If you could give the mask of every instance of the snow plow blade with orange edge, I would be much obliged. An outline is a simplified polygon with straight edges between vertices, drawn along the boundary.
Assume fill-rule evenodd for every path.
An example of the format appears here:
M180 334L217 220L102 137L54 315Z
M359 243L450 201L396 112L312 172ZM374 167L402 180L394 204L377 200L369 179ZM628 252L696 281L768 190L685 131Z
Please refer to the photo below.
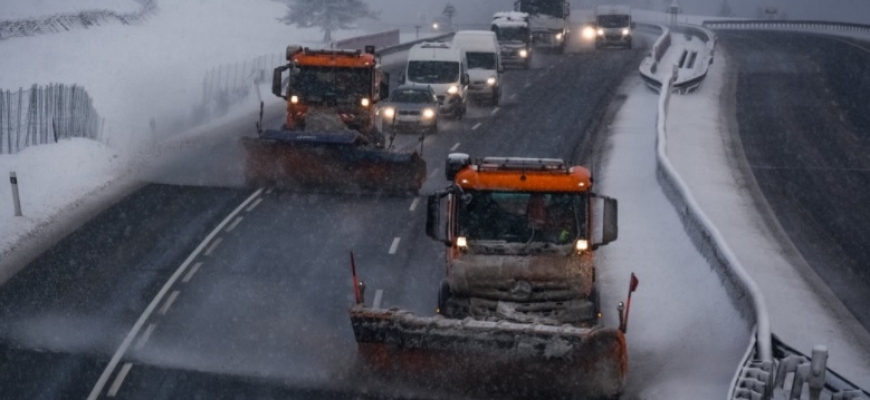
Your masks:
M242 138L247 155L245 174L247 185L257 187L274 187L291 191L341 193L415 194L419 191L426 177L426 163L416 152L407 153L393 152L364 144L364 140L358 133L349 130L332 133L317 133L304 131L268 130L256 138Z
M460 320L441 317L419 317L409 312L395 309L385 310L373 309L359 303L351 308L351 320L361 360L376 375L401 382L414 382L415 386L443 394L446 389L457 391L462 397L513 398L616 399L622 394L627 368L627 353L624 333L620 329L600 328L584 328L567 325L555 326L533 323L494 322L469 319Z

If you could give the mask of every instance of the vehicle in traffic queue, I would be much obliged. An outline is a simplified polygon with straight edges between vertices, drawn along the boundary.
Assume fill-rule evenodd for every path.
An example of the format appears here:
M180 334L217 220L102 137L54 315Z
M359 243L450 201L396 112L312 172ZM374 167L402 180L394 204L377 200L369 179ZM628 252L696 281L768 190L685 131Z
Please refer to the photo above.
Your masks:
M532 56L531 46L532 38L529 26L529 14L521 12L498 12L494 14L491 25L491 29L496 35L500 51L501 61L505 66L512 65L519 66L526 69L530 68Z
M400 85L414 85L431 87L438 99L440 115L445 116L449 115L455 118L462 118L467 110L468 85L470 81L466 53L463 47L449 43L437 42L424 42L416 45L409 50L405 71L399 78Z
M458 31L453 38L453 44L462 47L466 53L468 72L470 79L468 90L469 96L478 101L494 106L499 104L501 93L501 74L504 69L501 60L499 46L494 32L482 30Z
M389 98L381 104L378 113L382 121L382 129L385 133L406 132L412 132L437 133L438 129L439 103L438 99L431 87L427 86L403 85L393 90Z
M627 6L609 5L611 6L599 6L596 8L595 27L596 31L595 40L596 49L607 46L614 46L632 49L632 35L635 24L631 18L631 9Z

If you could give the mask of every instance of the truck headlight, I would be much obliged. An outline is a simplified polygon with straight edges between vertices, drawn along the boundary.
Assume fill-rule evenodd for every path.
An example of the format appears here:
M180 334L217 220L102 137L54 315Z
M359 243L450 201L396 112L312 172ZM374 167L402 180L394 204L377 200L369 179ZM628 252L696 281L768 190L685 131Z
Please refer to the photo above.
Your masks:
M556 40L559 41L563 39L563 33L557 33L555 36Z
M396 111L394 108L390 107L383 109L383 116L387 118L393 118L395 115Z
M589 246L589 244L587 240L583 239L579 239L575 244L575 250L578 252L582 252L588 250Z
M528 51L525 49L521 49L518 54L519 54L519 57L523 58L527 58L528 56Z
M361 105L364 107L368 107L371 103L369 99L367 98L362 98L361 101Z
M496 85L497 79L494 77L489 77L486 82L488 84L486 85L492 86Z
M293 94L290 98L291 105L292 104L298 104L299 100L298 96L294 95Z
M623 28L622 31L622 35L625 36L629 35L630 34L630 30L627 28Z
M425 108L427 109L423 109L421 114L424 120L425 119L430 119L434 118L436 114L434 110L430 108Z
M448 88L447 93L452 95L454 94L457 94L459 91L459 87L455 85L452 85Z
M456 238L456 244L458 248L463 249L467 249L468 246L467 242L467 238L462 236L460 236Z
M596 31L593 27L589 26L588 26L583 29L582 33L582 37L585 39L592 39L596 36Z

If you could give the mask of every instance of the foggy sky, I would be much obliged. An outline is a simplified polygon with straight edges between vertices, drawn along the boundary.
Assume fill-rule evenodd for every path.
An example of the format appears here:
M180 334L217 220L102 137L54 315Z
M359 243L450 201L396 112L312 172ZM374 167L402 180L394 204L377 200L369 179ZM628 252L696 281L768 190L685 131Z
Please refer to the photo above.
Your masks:
M756 18L760 10L772 6L789 19L829 20L870 24L870 0L727 0L737 17ZM387 23L402 23L412 26L418 22L427 27L433 18L440 15L448 0L366 0L372 8L381 12L381 21ZM514 0L449 0L457 8L456 22L462 24L488 22L494 11L512 10ZM673 0L626 0L620 1L598 0L572 0L572 9L590 8L597 4L628 4L636 8L662 10ZM685 14L715 16L724 0L678 0Z

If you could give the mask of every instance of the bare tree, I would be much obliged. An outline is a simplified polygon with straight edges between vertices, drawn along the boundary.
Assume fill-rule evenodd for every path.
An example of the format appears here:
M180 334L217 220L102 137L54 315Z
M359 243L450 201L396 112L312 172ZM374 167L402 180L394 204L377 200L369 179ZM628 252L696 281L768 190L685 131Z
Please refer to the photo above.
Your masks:
M324 31L324 42L331 42L333 31L351 29L355 27L353 23L362 18L377 19L377 14L371 11L366 3L361 0L288 0L286 16L278 19L288 25L295 25L301 28L319 27Z

